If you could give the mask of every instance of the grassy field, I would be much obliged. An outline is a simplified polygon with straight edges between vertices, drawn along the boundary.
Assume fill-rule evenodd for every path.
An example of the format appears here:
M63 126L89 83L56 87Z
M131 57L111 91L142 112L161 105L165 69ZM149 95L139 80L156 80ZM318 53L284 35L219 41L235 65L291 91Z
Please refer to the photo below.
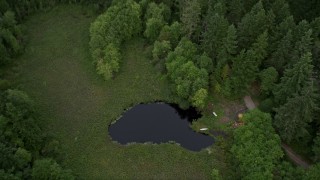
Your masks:
M26 91L37 103L42 121L47 124L46 130L56 136L61 142L65 165L70 168L82 179L148 179L152 178L167 179L208 179L213 168L221 169L222 173L225 166L221 161L223 157L213 146L207 149L197 153L189 151L175 144L163 144L159 145L145 144L136 144L125 146L112 142L108 134L108 125L122 114L125 109L135 104L157 100L170 101L170 96L167 83L153 67L147 57L148 49L142 39L135 39L125 44L122 49L124 58L120 72L114 79L106 82L96 75L94 67L91 62L88 48L89 36L89 25L95 18L86 14L86 10L77 6L59 6L48 12L34 15L25 23L29 40L25 54L21 56L19 68L21 88Z

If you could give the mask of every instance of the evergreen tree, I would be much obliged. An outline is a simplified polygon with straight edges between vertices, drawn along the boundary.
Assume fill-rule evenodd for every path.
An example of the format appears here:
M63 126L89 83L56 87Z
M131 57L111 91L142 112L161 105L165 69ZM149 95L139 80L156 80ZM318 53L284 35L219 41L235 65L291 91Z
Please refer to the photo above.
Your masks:
M214 71L215 73L215 78L219 83L223 83L223 80L225 80L223 74L223 70L229 63L230 65L232 61L237 52L237 46L238 48L237 41L237 32L235 27L233 26L235 25L230 25L228 28L227 35L223 40L223 44L221 48L219 48L219 51L218 51L216 67Z
M265 10L261 1L260 1L255 5L254 5L250 12L247 13L241 20L241 21L238 26L238 37L239 45L241 49L246 48L246 49L250 47L252 43L256 40L256 38L266 30L269 29L269 28L273 21L273 18L268 15Z
M222 46L224 42L223 41L227 34L229 24L227 20L224 16L224 8L223 8L225 5L218 2L218 3L214 5L214 7L210 6L208 10L207 15L205 18L205 23L204 21L205 26L205 30L203 36L203 40L202 45L205 52L208 53L211 58L215 59L217 55L219 50Z
M299 22L295 27L293 31L294 39L295 37L294 42L297 42L301 40L301 37L305 36L306 32L310 30L311 28L311 27L308 21L304 20L303 20Z
M234 24L238 24L241 20L245 13L246 12L243 4L243 0L229 0L228 2L227 0L228 6L228 14L227 16L229 21L233 23Z
M244 50L235 58L234 59L232 67L232 74L230 79L231 87L232 94L236 95L234 94L240 95L246 91L247 89L256 78L259 70L259 67L264 59L266 58L267 52L266 50L268 46L268 34L269 33L265 32L259 36L256 43L254 43L250 50L249 50L245 52Z
M278 78L278 73L275 68L271 67L268 68L263 70L262 70L259 75L261 81L261 85L260 88L264 94L269 94L270 91L272 91Z
M293 50L291 59L289 63L292 65L298 61L301 56L309 52L311 52L312 48L313 39L312 38L312 30L310 29L308 30L307 30L299 40L295 42L294 50Z
M300 140L300 138L304 138L309 136L308 127L309 127L309 123L313 121L315 110L319 109L315 103L316 99L315 88L313 84L309 82L308 85L304 86L300 93L301 94L296 93L289 98L287 100L285 104L276 109L275 108L276 113L274 121L274 125L278 130L279 134L283 140L289 143L293 140Z
M274 67L277 71L282 73L285 67L292 55L291 52L292 52L293 44L292 46L293 41L292 32L290 29L285 36L280 40L277 43L276 47L274 52L272 52L271 57L266 61L266 65L269 66Z
M320 17L318 17L314 19L310 24L311 27L313 31L313 38L315 39L319 39L320 37Z
M292 68L289 68L285 70L284 75L281 79L281 82L276 86L274 91L275 101L278 105L282 105L286 103L289 98L293 96L293 94L301 94L303 87L307 86L308 82L310 81L313 69L313 67L311 63L311 53L305 53L300 59Z
M294 31L296 27L293 16L288 16L290 17L285 18L282 22L275 26L277 27L271 33L270 39L273 46L274 47L270 49L273 51L275 51L277 46L282 38L287 35L288 31Z
M188 37L191 38L194 33L199 29L200 21L201 10L201 6L198 0L187 0L189 1L184 1L183 6L183 8L180 19L182 23L183 27L183 29Z
M271 9L275 15L275 23L278 24L280 23L285 19L290 16L291 16L290 10L289 8L289 4L285 1L287 0L275 0L272 5L271 8Z

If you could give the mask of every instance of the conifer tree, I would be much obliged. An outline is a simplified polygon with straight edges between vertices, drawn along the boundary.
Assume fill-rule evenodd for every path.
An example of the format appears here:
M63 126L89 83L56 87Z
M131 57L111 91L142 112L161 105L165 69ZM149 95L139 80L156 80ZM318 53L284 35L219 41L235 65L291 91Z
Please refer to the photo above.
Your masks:
M228 3L228 12L229 10L227 17L228 15L228 20L234 24L238 24L245 13L245 9L243 4L243 0L229 0Z
M192 36L199 27L200 23L201 7L201 6L198 0L187 0L189 1L184 1L183 6L183 7L180 19L184 28L182 29L184 29L187 36L187 37L191 38Z
M291 65L297 62L301 56L309 52L311 52L312 48L313 41L312 36L312 30L310 29L308 29L301 37L298 41L295 42L294 49L292 53L292 54L289 64L290 62L290 66Z
M221 84L222 82L222 70L226 65L231 64L232 60L236 54L238 45L237 44L237 33L236 29L234 25L230 25L228 28L227 35L223 40L223 44L221 48L219 48L219 49L216 62L215 75L215 79L217 79Z
M272 4L271 9L275 15L275 23L278 24L280 23L285 19L291 15L290 13L289 4L285 1L287 0L275 0Z
M214 5L214 7L210 6L208 9L207 15L204 22L205 26L205 31L203 35L203 41L202 45L205 52L208 53L211 58L215 59L217 55L219 50L222 46L224 42L223 41L227 34L229 24L227 20L224 16L225 10L225 5L219 2Z
M279 72L283 72L284 69L286 64L287 64L289 59L291 58L291 54L293 46L292 44L293 42L292 32L290 29L285 36L278 42L274 52L272 52L271 56L267 61L266 63L268 67L269 66L274 67Z
M241 21L238 26L238 39L240 48L243 49L243 48L248 49L251 45L255 41L257 37L270 27L271 24L273 20L272 17L268 17L268 15L265 10L261 1L260 1L255 5L254 5L250 12L247 13L241 20Z
M288 31L291 30L293 34L294 29L295 31L296 26L293 16L290 16L286 18L281 22L279 23L271 34L270 39L272 43L274 48L272 49L273 51L275 50L279 40L286 36Z
M265 32L259 36L257 40L250 49L251 50L245 51L244 50L235 58L234 59L232 68L231 83L231 88L233 92L234 96L236 93L239 95L246 91L247 89L256 78L259 70L259 67L264 59L266 58L267 52L266 50L268 46L268 34L269 33Z
M281 79L281 81L276 87L274 91L275 101L278 105L282 105L286 103L289 98L293 96L293 94L301 94L303 88L306 87L311 77L313 69L313 65L311 63L311 52L304 54L296 64L294 64L292 68L289 68L285 70L284 75Z
M315 110L319 109L318 108L315 102L316 99L315 88L312 82L309 81L307 85L303 87L300 93L295 93L292 97L288 98L287 102L283 105L276 109L275 108L276 114L274 120L274 124L278 131L282 139L289 143L293 140L299 140L299 138L303 138L309 135L308 128L310 123L313 121Z

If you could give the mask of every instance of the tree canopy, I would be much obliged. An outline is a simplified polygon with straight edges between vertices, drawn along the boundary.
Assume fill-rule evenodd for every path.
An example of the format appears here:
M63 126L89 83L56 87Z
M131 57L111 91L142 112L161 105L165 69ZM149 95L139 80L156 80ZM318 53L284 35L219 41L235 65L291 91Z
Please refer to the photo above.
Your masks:
M280 159L283 155L280 144L280 137L276 133L272 125L272 119L270 114L264 113L258 110L254 110L245 114L243 118L244 125L236 129L234 133L234 144L232 145L231 152L238 162L241 175L242 178L247 179L272 179L274 170L276 165Z

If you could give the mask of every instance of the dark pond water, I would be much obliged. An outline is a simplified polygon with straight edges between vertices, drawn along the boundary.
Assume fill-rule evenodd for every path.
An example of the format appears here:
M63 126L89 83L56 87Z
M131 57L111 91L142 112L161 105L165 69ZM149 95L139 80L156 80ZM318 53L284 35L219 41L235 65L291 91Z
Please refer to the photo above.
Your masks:
M214 139L209 136L195 132L189 126L192 120L200 117L194 109L182 110L178 106L161 103L156 103L152 104L141 104L136 106L124 113L120 119L109 127L109 132L112 139L122 144L126 144L132 142L145 143L143 142L162 143L173 141L178 143L185 148L194 151L199 151L204 148L209 146L214 143Z

